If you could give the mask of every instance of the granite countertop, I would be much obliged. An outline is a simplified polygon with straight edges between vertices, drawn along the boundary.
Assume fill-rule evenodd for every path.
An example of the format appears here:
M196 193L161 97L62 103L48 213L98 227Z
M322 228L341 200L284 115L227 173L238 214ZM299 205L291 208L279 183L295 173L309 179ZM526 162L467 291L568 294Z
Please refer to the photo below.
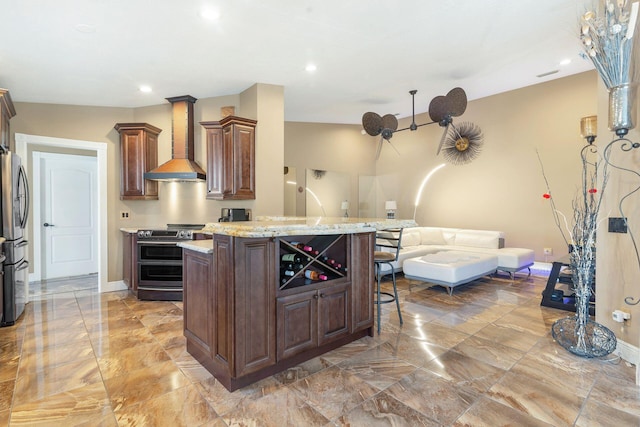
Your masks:
M213 253L213 239L208 239L206 240L180 241L177 246L187 249L207 254Z
M338 217L280 217L260 217L255 221L249 221L208 223L202 231L237 237L247 237L251 238L302 235L347 234L352 234L375 231L390 228L399 228L414 227L418 224L411 219L358 218Z

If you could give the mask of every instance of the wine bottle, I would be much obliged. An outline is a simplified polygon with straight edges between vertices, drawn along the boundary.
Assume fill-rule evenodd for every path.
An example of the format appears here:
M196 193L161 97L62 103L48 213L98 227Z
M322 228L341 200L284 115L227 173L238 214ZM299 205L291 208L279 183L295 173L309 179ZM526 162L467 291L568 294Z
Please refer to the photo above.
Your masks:
M323 281L328 280L328 277L324 274L320 272L313 270L305 270L305 277L306 277L312 280Z
M287 254L283 254L281 257L281 261L284 263L289 263L291 262L297 264L304 264L304 263L309 261L310 259L309 258L298 253L291 253Z
M332 266L337 263L336 262L334 259L330 258L327 256L323 256L322 260L327 264Z
M291 244L291 245L306 252L310 252L313 250L312 247L304 243L295 241L293 241L289 243Z
M296 271L300 270L305 266L301 263L289 262L282 262L280 266L280 270L282 271L287 270L292 270Z

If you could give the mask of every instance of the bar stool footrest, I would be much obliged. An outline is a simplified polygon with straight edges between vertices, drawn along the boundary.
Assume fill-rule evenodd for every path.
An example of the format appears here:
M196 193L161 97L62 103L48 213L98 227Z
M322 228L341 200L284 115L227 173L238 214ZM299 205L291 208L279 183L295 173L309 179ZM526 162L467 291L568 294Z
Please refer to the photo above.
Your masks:
M396 300L393 294L392 294L388 292L384 292L380 291L381 299L380 301L374 301L375 304L385 304L395 302ZM390 298L391 299L382 299L382 296L386 296Z

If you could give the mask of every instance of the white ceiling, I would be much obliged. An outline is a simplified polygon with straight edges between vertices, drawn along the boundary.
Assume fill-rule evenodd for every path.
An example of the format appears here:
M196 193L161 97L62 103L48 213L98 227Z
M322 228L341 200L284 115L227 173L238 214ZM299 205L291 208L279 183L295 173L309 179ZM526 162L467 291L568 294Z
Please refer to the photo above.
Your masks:
M579 57L578 17L583 11L582 0L221 0L0 0L1 19L0 32L0 86L10 90L14 102L27 102L130 107L163 104L166 97L186 95L202 98L240 93L257 82L284 86L285 90L285 117L287 121L359 123L364 112L399 113L401 118L411 115L410 89L417 89L416 113L425 112L431 99L457 86L464 88L471 100L592 69L591 63ZM200 17L203 6L219 11L220 17L215 23ZM143 83L152 86L153 93L142 93L138 89ZM314 74L304 71L310 61L318 66ZM78 24L88 25L93 32L79 32ZM566 57L573 61L565 67L558 64ZM560 72L541 78L535 76L555 70Z

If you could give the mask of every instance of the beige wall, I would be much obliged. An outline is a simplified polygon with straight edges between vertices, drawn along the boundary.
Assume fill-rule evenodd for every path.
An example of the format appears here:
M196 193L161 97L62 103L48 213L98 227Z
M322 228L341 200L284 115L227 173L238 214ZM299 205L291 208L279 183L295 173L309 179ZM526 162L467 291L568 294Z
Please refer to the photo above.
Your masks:
M613 331L618 339L635 346L640 346L640 305L633 306L624 303L624 298L631 297L637 302L640 298L640 267L630 234L608 233L606 221L600 227L597 234L596 281L596 321L602 323ZM622 197L640 186L640 176L636 174L609 168L609 180L603 196L603 203L600 214L604 217L622 217L618 205ZM607 129L608 105L608 95L603 84L599 81L598 98L598 145L602 151L614 138L614 134ZM640 171L640 149L625 152L621 150L622 142L612 144L610 160L613 164L636 172ZM624 201L622 208L637 244L640 245L640 194L636 193ZM623 323L613 322L611 314L616 308L631 313L631 319ZM628 139L635 142L640 142L640 130L636 129L629 131Z
M205 199L206 183L159 183L159 201L124 201L119 198L120 180L120 153L119 136L113 125L120 122L147 122L162 129L158 142L158 160L160 165L171 157L171 108L170 103L136 109L21 103L15 104L17 114L11 121L11 132L16 133L107 143L108 199L108 281L122 280L122 239L120 227L158 227L170 223L199 223L214 222L218 220L221 207L227 206L252 208L256 215L282 214L282 195L274 195L269 189L282 188L283 146L283 92L282 87L258 84L246 90L254 94L248 97L243 94L198 100L195 105L195 160L206 170L205 156L206 152L205 135L199 121L220 119L220 108L224 106L235 106L238 114L250 112L246 117L259 120L256 130L258 137L256 162L257 201L232 201L222 202ZM119 211L130 211L130 219L123 220L119 218ZM31 160L27 158L27 167L31 170Z

